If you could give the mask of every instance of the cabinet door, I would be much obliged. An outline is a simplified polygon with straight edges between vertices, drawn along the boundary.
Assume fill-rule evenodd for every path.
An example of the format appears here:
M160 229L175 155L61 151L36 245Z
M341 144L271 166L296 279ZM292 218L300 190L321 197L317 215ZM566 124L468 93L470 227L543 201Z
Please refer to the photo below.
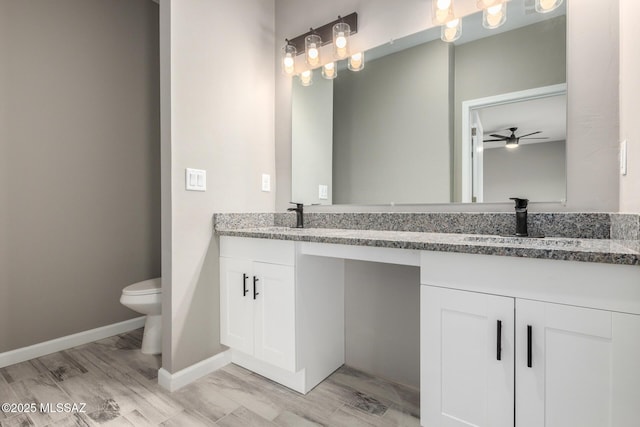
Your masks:
M294 267L254 262L254 274L258 280L256 284L255 315L254 325L255 335L255 345L254 356L266 362L290 371L295 372L295 298Z
M473 426L500 427L514 426L514 300L510 298L427 286L421 286L421 425L426 426L466 427ZM500 353L498 356L498 342L500 342ZM498 333L498 321L502 328Z
M518 427L603 427L612 426L612 377L613 367L612 312L525 300L516 300L516 339L517 343L516 358L516 414Z
M254 352L254 319L252 293L252 261L234 258L220 257L220 281L221 343L250 355Z

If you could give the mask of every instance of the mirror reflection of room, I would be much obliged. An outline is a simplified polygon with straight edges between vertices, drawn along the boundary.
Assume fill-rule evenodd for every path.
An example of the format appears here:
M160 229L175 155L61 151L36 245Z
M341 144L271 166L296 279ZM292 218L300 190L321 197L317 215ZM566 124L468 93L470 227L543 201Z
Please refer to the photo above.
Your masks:
M524 2L509 2L507 21L500 29L488 30L482 27L482 12L464 17L462 36L452 44L441 41L439 28L433 28L366 51L367 66L356 74L338 68L338 78L325 81L318 73L311 87L303 87L297 79L293 78L292 198L310 204L340 204L371 205L478 202L506 202L515 192L535 202L564 202L566 197L566 10L564 6L549 14L537 14ZM519 102L512 100L463 111L463 104L490 98L500 99L510 94L561 87L565 88L547 99L555 98L553 112L533 97ZM474 116L482 121L482 145L472 141ZM527 135L515 149L505 147L513 127L515 137ZM492 135L505 136L505 142L489 141Z

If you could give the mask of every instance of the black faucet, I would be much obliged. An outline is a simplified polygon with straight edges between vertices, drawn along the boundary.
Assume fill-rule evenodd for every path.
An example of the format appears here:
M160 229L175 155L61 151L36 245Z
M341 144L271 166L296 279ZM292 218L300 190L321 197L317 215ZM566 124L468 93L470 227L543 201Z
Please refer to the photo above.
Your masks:
M528 199L514 198L509 199L515 201L516 222L516 229L515 236L522 237L528 237L527 224L527 211Z
M296 213L296 228L304 228L303 213L303 204L301 203L290 202L291 204L295 204L297 206L294 208L289 208L286 210L291 211L295 211Z

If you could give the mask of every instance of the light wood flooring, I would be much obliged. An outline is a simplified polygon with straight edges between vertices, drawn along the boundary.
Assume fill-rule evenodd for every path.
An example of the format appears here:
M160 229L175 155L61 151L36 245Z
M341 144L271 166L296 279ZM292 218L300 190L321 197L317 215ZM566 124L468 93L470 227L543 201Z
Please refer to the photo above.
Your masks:
M74 414L61 412L9 413L0 412L0 427L35 426L222 426L226 427L267 426L335 426L339 427L382 426L419 426L419 394L415 390L383 380L344 366L306 395L302 395L235 365L229 365L173 393L167 392L157 385L157 371L160 366L160 356L147 356L140 353L142 329L116 336L0 369L0 403L86 403L86 412Z

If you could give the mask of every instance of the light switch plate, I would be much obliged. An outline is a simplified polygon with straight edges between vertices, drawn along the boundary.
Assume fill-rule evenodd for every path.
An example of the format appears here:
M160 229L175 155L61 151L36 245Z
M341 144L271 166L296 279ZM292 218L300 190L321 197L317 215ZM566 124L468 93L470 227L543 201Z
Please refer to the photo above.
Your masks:
M191 191L206 191L206 171L197 169L186 168L185 176L186 186L186 190Z
M270 175L268 174L262 174L262 183L261 188L263 192L267 192L271 191L270 180Z
M623 176L627 175L627 141L625 140L620 143L620 174Z
M327 200L328 198L328 186L326 185L321 185L323 184L319 185L319 189L318 198L322 200Z

